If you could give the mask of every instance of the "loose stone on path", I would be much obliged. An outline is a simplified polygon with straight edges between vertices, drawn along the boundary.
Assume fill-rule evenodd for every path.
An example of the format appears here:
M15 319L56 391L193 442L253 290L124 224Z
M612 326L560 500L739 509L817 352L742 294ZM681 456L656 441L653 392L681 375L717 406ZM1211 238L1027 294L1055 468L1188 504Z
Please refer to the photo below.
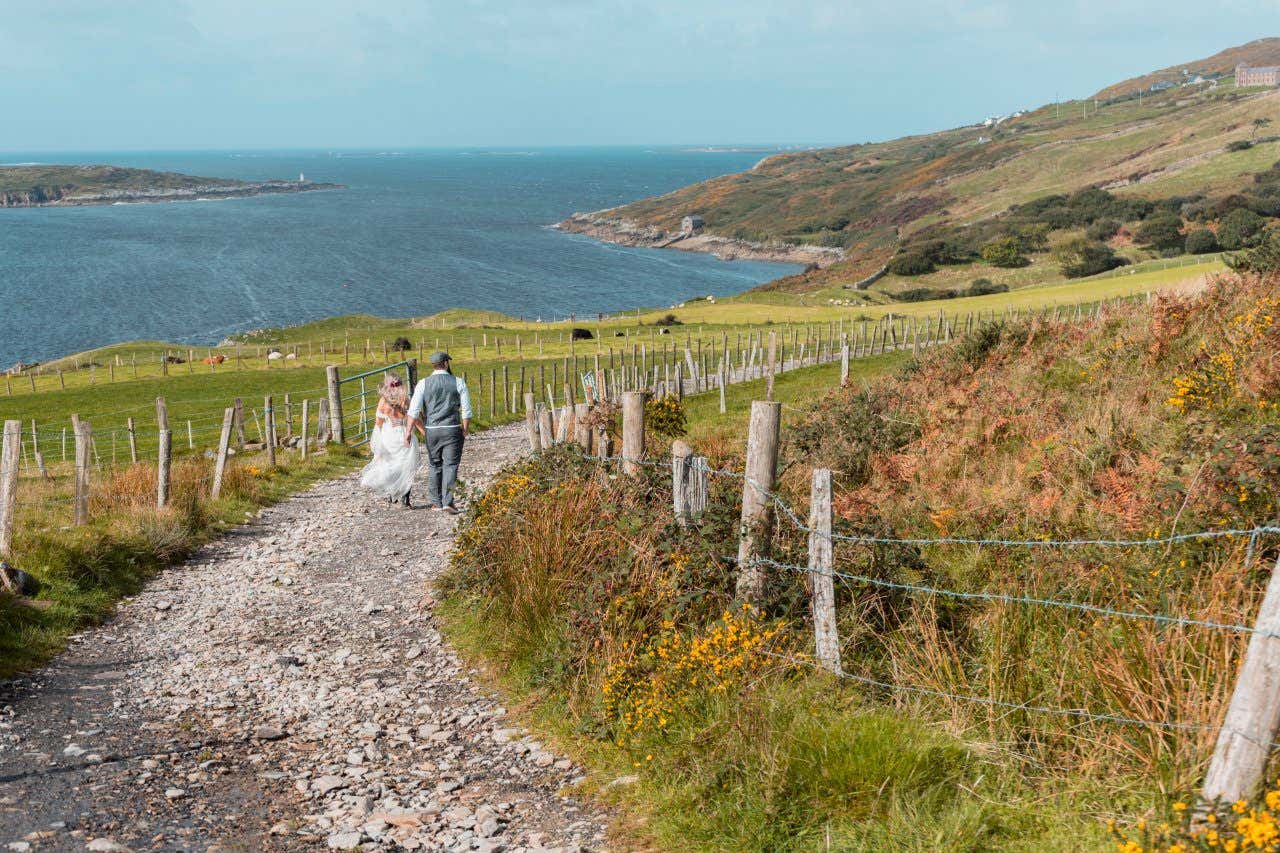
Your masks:
M442 640L425 586L444 568L457 519L441 513L392 507L363 494L352 476L312 487L203 549L187 565L164 572L138 596L122 604L114 622L80 635L71 649L44 670L0 687L0 779L0 840L31 844L31 849L350 849L471 850L602 849L606 815L565 795L580 771L522 731ZM523 425L485 432L469 441L461 476L478 486L528 445Z

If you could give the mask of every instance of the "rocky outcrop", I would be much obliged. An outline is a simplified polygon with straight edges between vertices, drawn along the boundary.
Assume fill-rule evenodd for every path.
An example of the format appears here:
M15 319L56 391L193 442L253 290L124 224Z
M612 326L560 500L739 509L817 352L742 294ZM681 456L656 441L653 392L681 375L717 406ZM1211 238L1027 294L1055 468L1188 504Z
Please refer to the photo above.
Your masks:
M87 189L74 186L38 185L22 190L0 191L0 207L74 206L140 203L245 197L267 194L291 193L344 188L341 184L288 181L242 182L237 181L180 187L168 187L116 189Z
M689 235L679 232L670 232L656 226L642 224L628 219L610 216L606 213L576 213L553 227L566 232L581 234L603 241L621 245L654 248L667 248L708 253L725 260L742 259L784 262L825 267L844 259L844 251L834 248L773 242L747 241L705 232Z

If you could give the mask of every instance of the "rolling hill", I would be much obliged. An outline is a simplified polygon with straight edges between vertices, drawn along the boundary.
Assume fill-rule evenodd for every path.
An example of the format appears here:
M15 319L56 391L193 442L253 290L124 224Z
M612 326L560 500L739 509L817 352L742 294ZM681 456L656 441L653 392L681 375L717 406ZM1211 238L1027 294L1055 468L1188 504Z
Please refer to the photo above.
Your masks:
M749 171L721 177L605 211L576 215L560 227L618 241L735 254L731 240L751 254L752 245L812 247L838 251L816 261L819 268L765 287L804 292L857 281L881 268L903 242L930 229L959 227L997 217L1016 204L1097 186L1118 195L1150 199L1227 193L1241 189L1280 158L1280 140L1260 133L1280 112L1280 90L1237 88L1232 77L1219 77L1130 98L1122 95L1147 86L1165 72L1155 72L1110 87L1118 101L1081 100L1049 105L993 122L875 143L787 153L766 158ZM1280 39L1269 37L1178 67L1211 74L1234 68L1236 62L1280 61ZM706 229L694 242L677 238L682 216L701 214Z

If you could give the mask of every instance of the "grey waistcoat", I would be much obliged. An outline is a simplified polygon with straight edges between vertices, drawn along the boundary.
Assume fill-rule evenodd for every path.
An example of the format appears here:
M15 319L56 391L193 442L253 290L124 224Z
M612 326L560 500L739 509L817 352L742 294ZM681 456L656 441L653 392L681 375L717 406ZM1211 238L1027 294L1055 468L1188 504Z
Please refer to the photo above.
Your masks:
M449 373L434 373L425 378L423 423L427 427L460 426L460 395L457 389L457 378Z

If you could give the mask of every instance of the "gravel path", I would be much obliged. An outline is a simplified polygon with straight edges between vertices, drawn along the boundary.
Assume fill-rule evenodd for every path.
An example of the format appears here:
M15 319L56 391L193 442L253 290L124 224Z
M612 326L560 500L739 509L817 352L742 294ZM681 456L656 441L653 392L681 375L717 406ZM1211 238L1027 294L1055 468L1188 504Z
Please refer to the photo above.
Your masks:
M139 595L122 603L113 622L75 637L68 651L36 674L0 685L0 844L16 850L155 850L362 849L497 850L602 848L605 816L563 794L580 771L508 721L504 710L440 639L426 585L444 566L456 519L443 513L386 506L360 493L352 476L310 488L201 550L186 566L161 574ZM461 476L473 486L483 486L500 465L524 451L523 424L482 433L469 443Z

